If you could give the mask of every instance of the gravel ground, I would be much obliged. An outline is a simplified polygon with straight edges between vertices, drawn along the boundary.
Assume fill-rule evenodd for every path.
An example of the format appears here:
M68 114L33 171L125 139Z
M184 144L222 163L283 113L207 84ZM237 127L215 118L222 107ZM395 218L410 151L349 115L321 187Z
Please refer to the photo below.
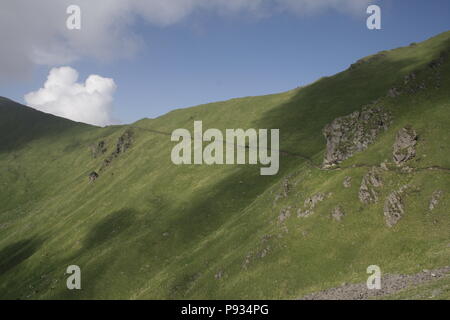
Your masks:
M381 289L377 290L368 290L366 283L350 284L345 284L339 287L329 289L304 296L299 300L363 300L380 297L396 293L404 289L411 288L424 283L448 276L450 275L450 265L442 268L434 270L424 270L420 273L409 275L402 275L390 274L382 275L381 282Z

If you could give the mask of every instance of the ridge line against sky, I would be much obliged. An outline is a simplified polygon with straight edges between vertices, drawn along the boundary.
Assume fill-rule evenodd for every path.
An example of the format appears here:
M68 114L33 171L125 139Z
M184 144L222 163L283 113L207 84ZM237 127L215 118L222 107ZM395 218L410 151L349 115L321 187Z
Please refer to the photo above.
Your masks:
M79 121L100 125L132 122L145 117L156 117L176 108L239 97L281 92L310 83L321 77L340 72L357 59L379 51L421 41L450 29L450 4L444 0L423 1L415 0L227 0L152 0L144 2L135 0L108 0L108 5L103 1L40 0L34 1L17 0L0 4L0 37L5 44L0 52L0 94L28 104L38 109ZM371 31L366 28L366 9L369 4L378 4L382 9L382 30ZM79 5L82 11L82 29L75 31L66 29L66 7L71 4Z

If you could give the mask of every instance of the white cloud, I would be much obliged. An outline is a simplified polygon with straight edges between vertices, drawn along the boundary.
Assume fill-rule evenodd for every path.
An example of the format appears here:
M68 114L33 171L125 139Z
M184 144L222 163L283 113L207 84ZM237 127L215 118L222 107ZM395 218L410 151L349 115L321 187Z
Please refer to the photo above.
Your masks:
M16 0L12 1L2 1L0 13L0 38L3 44L0 53L0 79L22 78L36 65L42 64L47 65L68 64L82 57L96 58L102 61L119 57L130 56L138 49L143 40L133 32L133 26L137 18L154 25L162 27L176 24L195 12L214 13L222 15L237 14L248 16L266 17L276 13L285 12L296 14L316 14L328 9L349 13L359 12L363 16L370 0L145 0L105 0L101 1L83 0L34 0ZM81 6L82 24L81 30L67 30L66 25L66 8L74 3Z
M90 75L83 84L77 82L79 75L77 71L70 67L52 68L43 87L43 88L25 95L24 99L29 106L41 111L76 121L95 125L104 126L112 123L112 111L113 95L116 89L116 86L113 79L102 77L98 75Z

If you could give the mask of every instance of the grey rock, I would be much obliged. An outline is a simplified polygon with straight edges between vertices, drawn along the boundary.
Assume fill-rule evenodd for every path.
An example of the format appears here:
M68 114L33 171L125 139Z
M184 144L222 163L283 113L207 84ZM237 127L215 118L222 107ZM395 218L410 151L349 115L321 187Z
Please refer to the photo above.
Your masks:
M378 193L377 189L383 186L382 179L380 173L380 168L373 167L363 178L361 184L358 195L361 202L365 204L376 203L378 200Z
M393 154L393 158L394 162L398 165L407 161L415 157L416 153L415 147L417 143L418 136L415 130L411 128L402 128L397 133L395 142L393 148L394 149Z
M324 128L323 133L327 141L326 153L323 164L325 167L337 164L350 157L356 153L364 150L375 141L376 137L382 132L388 129L391 122L391 116L381 107L376 106L374 107L366 107L359 111L354 112L350 115L338 118Z
M224 273L222 270L220 271L219 272L214 275L216 276L214 276L216 280L219 280L223 277Z
M435 280L437 278L444 279L448 277L450 271L450 267L445 267L433 270L428 273L406 274L383 274L382 281L382 286L380 290L368 290L366 281L361 283L343 283L338 287L331 288L321 291L309 294L301 298L303 300L356 300L377 298L390 295L401 291L408 288L417 288L422 284Z
M341 221L345 215L345 213L342 208L341 206L336 206L332 211L331 215L333 219L337 221Z
M309 207L312 209L320 202L324 200L326 196L324 193L320 192L310 197L305 200L304 205L305 207Z
M344 178L343 185L345 188L350 188L351 186L352 177L348 176L347 176Z
M320 192L308 198L304 201L304 208L302 209L298 209L297 214L297 216L302 218L307 217L313 214L314 213L314 209L317 205L319 203L332 196L332 193L324 194L326 193Z
M389 169L385 160L384 162L380 163L380 168L384 170L385 171L389 171Z
M404 84L406 85L410 82L416 80L416 74L414 73L413 73L406 75L404 78Z
M403 198L402 200L403 194L408 187L404 186L397 191L395 191L389 194L385 201L384 208L384 214L386 223L388 227L392 227L398 223L405 213L404 209Z
M297 217L301 218L305 218L308 217L314 213L312 210L306 209L307 210L302 209L298 209L297 213Z
M387 95L392 98L399 97L397 96L401 95L401 91L398 89L394 87L388 90L388 94Z
M443 194L443 191L441 190L437 190L433 192L429 205L429 210L433 211L438 204Z
M262 258L263 258L268 254L270 249L269 248L268 246L267 248L263 248L259 253L259 257Z
M278 222L280 223L284 223L290 216L291 215L290 210L291 208L289 207L287 208L283 208L281 211L279 216L278 217Z
M412 173L414 170L414 168L407 166L402 166L401 168L401 172L406 173Z

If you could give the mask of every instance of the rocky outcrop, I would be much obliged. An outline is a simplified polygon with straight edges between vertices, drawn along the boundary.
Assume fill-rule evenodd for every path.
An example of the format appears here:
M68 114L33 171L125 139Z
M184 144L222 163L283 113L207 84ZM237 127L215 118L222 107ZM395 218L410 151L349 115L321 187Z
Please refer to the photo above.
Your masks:
M362 203L367 204L374 203L378 201L378 193L377 189L383 186L381 175L381 168L373 167L363 178L361 184L359 192L359 198Z
M298 209L297 213L297 217L301 218L305 218L308 217L314 213L315 212L311 209Z
M305 200L304 205L306 207L314 208L318 203L324 200L326 196L324 193L320 192L310 197Z
M342 208L341 206L336 206L332 211L331 215L333 219L337 221L341 221L345 215L345 213Z
M99 141L98 143L91 146L91 154L93 158L97 158L97 157L102 155L107 152L107 147L105 141L101 140L103 141Z
M224 272L225 271L221 270L215 274L214 278L217 280L223 279L221 278L224 276Z
M280 212L280 215L278 217L278 222L280 223L284 223L290 216L291 215L290 210L292 208L288 207L287 208L283 208Z
M387 160L384 161L380 163L380 168L385 171L389 171L389 169L387 165Z
M404 210L403 197L406 190L407 190L413 187L409 185L403 185L400 189L389 194L385 201L384 208L384 214L386 223L388 227L393 227L401 219L405 212ZM416 191L418 190L416 187Z
M384 208L384 214L386 223L388 227L393 227L401 219L404 214L404 208L402 196L403 194L403 190L398 190L400 191L395 191L389 194L385 201Z
M103 162L102 166L100 170L103 170L111 164L111 162L121 154L125 152L132 146L133 140L133 132L131 129L127 129L118 139L114 150Z
M407 128L403 128L398 131L395 142L393 148L393 158L394 162L398 165L403 163L415 157L416 153L415 147L417 143L418 136L415 130L409 127Z
M372 144L380 133L388 129L391 122L391 115L382 107L366 107L361 111L356 111L349 115L335 119L332 123L327 125L322 131L327 141L326 153L323 163L325 167L337 164L358 152L365 150L371 144Z
M431 211L435 209L439 202L442 197L443 193L443 191L441 190L438 190L434 191L430 200L429 206L429 210Z
M99 176L97 172L94 171L90 173L89 176L89 182L93 182L98 179Z
M404 77L404 85L408 85L411 82L416 80L416 72L415 74L414 72L409 74Z
M345 188L350 188L351 186L352 177L348 176L347 176L344 178L343 185Z
M401 91L397 88L395 87L388 89L388 97L394 98L399 96L401 95Z
M128 129L118 138L118 139L115 152L117 154L123 153L128 150L131 146L133 141L133 134L132 130Z
M282 185L283 191L282 189L283 195L286 199L287 198L289 194L289 192L291 188L289 181L289 180L290 179L287 178L283 179Z
M302 208L298 209L297 214L298 217L303 217L301 218L307 217L314 213L314 211L313 211L317 205L319 203L323 201L327 198L331 197L331 193L326 194L321 192L318 193L310 197L305 200L303 210Z

